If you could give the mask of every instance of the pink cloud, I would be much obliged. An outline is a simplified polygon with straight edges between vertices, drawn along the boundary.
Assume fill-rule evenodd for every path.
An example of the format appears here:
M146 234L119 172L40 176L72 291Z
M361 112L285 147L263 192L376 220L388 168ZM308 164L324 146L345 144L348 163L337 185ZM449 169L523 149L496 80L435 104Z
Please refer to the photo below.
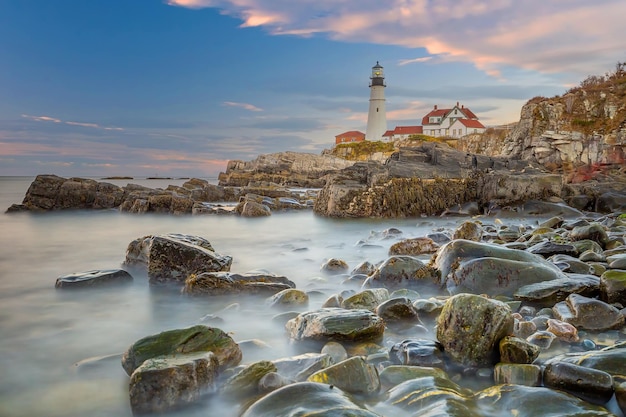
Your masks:
M222 105L230 107L236 107L255 112L260 112L264 110L252 104L237 102L226 101L222 103Z
M547 2L543 0L516 1L512 0L391 0L383 2L312 0L293 1L282 0L169 0L170 5L193 8L214 7L226 14L240 18L245 26L264 26L270 33L304 36L322 32L336 41L365 42L425 49L442 60L469 62L493 77L502 77L502 70L508 66L549 73L563 71L575 74L578 70L584 75L594 72L602 73L623 57L626 44L623 19L626 14L626 3L622 0L598 0L592 3L587 0L570 0L566 2ZM576 65L585 61L585 66Z

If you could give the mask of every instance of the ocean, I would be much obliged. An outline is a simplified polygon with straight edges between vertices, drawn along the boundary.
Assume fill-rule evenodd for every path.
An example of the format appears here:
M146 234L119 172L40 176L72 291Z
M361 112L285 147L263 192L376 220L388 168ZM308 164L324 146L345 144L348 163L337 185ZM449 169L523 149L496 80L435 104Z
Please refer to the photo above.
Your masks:
M265 218L244 218L232 215L182 216L120 213L116 210L5 214L5 210L13 203L20 203L34 177L0 177L0 318L0 415L7 417L131 416L128 395L128 378L120 364L120 356L132 343L145 336L198 323L203 317L212 314L224 319L216 326L227 332L238 342L258 340L267 346L243 357L243 364L263 359L271 360L300 353L290 342L284 328L271 319L281 311L270 310L263 297L244 299L235 297L191 298L150 288L145 272L133 272L134 284L110 289L99 288L77 291L55 290L56 277L76 272L122 267L127 246L132 240L147 235L174 233L197 235L208 239L218 253L233 256L232 272L243 272L262 269L291 279L298 287L311 293L309 309L318 309L327 298L348 288L341 277L325 275L319 268L329 258L343 258L352 269L364 260L376 263L387 258L389 248L398 238L386 239L383 232L390 228L400 229L403 238L424 236L434 231L451 231L466 218L429 217L409 219L333 219L316 216L312 211L279 212ZM212 406L211 410L191 408L176 414L185 417L205 415L236 416L236 410ZM108 181L122 186L130 182L155 188L182 184L185 180L140 180ZM519 225L542 220L511 217L502 221ZM484 224L494 224L496 218L482 218Z

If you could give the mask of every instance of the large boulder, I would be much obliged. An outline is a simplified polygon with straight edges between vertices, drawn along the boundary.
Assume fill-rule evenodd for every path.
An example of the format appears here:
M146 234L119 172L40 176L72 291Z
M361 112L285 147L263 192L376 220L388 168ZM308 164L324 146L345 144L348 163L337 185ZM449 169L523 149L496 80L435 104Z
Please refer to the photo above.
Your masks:
M451 294L458 294L463 292L493 296L501 295L512 296L519 287L539 282L553 280L567 277L555 265L547 261L543 257L520 250L506 248L498 245L458 239L450 242L441 248L434 259L433 265L438 269L441 275L441 280Z
M227 334L219 329L201 325L197 325L187 328L171 330L145 337L132 344L122 356L122 366L129 376L145 361L152 358L197 352L213 352L217 358L220 370L228 367L237 365L242 359L242 353L237 343Z
M216 355L211 352L198 352L173 356L162 356L148 359L141 364L131 375L129 386L130 403L133 414L139 415L144 414L165 412L197 401L214 390L219 368L219 363Z
M128 246L124 263L128 265L146 265L151 284L171 283L182 285L190 275L204 272L221 271L229 271L232 261L232 257L216 253L208 240L197 236L177 234L167 234L163 235L149 235L134 240Z
M460 294L451 297L447 300L437 321L437 338L447 355L460 364L467 366L491 366L499 361L499 343L502 338L513 333L514 321L510 307L502 302L476 295L468 294Z
M520 286L557 279L563 276L560 271L543 265L504 259L487 257L464 261L448 276L447 287L450 294L468 293L477 294L486 294L492 297L503 295L512 296Z

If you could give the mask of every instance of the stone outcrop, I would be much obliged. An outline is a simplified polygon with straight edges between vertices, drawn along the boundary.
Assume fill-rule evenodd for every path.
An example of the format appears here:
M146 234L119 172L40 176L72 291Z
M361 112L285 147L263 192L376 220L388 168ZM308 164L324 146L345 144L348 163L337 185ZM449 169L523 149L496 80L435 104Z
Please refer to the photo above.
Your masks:
M315 192L299 193L273 183L252 183L245 187L233 187L210 184L207 180L193 178L187 181L181 186L170 185L165 189L148 187L132 183L122 188L110 183L81 178L64 178L54 175L38 175L29 187L21 204L13 204L6 212L94 209L102 210L113 209L130 213L201 214L215 213L219 214L236 213L236 210L224 208L221 203L232 203L249 199L251 195L263 200L263 205L269 210L286 210L306 208L310 207L315 196Z
M551 196L560 196L564 188L560 175L548 175L535 164L517 160L477 156L477 168L473 169L469 156L442 144L423 143L411 148L402 148L383 164L372 162L359 162L350 167L329 176L326 184L319 193L314 205L314 211L319 214L332 217L417 217L421 215L437 215L452 207L462 205L468 202L478 202L478 206L485 207L495 204L502 206L512 205L535 199L544 199Z
M293 152L281 152L262 155L251 161L232 160L228 162L226 172L219 174L219 185L226 186L244 187L256 182L269 182L285 186L295 187L316 188L321 188L325 184L324 175L350 166L355 163L332 155L321 155Z

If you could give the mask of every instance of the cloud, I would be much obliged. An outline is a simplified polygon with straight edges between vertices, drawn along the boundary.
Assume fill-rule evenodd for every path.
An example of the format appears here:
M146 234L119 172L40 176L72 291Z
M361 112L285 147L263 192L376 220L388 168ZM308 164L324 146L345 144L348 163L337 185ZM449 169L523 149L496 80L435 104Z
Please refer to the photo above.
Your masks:
M236 107L241 108L254 112L260 112L264 110L252 104L245 103L226 101L222 103L222 105L230 107Z
M24 114L20 116L26 119L35 121L40 122L50 122L68 125L73 126L93 128L98 129L119 131L123 131L123 128L115 127L109 127L101 126L95 123L91 123L70 121L64 121L60 119L52 117L46 116L35 116Z
M299 0L168 0L169 5L193 8L218 8L221 13L239 18L244 26L262 26L275 35L315 36L320 34L334 40L380 44L425 49L428 57L401 59L399 66L422 61L433 56L442 61L468 62L493 77L500 78L509 66L547 73L567 72L577 79L592 73L602 73L622 59L626 44L626 37L616 35L623 33L623 17L626 13L626 3L622 0L598 0L592 3L587 0L550 1L540 0L391 0L382 2L378 0Z
M416 63L421 63L429 61L433 59L433 57L431 56L425 56L427 57L422 57L411 59L404 59L399 61L397 65L402 66L409 64Z
M23 114L21 116L24 118L35 121L40 122L48 122L61 123L61 120L47 116L35 116Z

